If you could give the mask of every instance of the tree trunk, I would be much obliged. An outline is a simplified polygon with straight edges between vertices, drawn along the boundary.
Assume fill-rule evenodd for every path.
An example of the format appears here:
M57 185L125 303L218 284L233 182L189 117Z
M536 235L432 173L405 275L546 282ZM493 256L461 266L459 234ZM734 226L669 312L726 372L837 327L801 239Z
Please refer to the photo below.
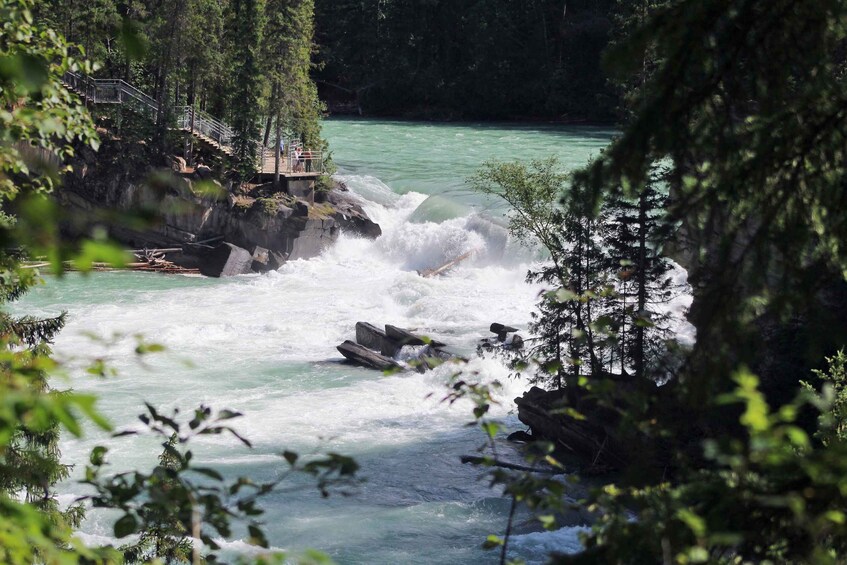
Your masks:
M642 316L645 310L647 299L647 211L648 202L646 189L642 189L639 199L639 246L636 285L637 283L637 315ZM645 328L643 324L636 324L636 341L633 353L633 359L636 377L644 377L644 354Z
M273 116L269 113L267 117L264 135L263 138L263 146L267 146L271 130Z

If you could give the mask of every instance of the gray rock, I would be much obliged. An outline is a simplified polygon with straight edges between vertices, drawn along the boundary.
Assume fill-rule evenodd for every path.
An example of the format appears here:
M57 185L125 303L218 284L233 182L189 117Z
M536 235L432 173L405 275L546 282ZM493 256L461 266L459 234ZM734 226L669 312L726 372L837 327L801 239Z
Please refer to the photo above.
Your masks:
M363 346L346 339L341 345L337 346L338 351L347 359L356 364L380 370L398 369L400 366L397 362L390 358L377 353Z
M215 277L224 277L240 275L252 272L253 256L250 252L242 248L236 246L230 243L224 242L207 251L202 253L199 267L202 274L206 276Z
M434 348L442 347L446 345L442 342L439 342L435 340L425 340L420 336L414 334L404 329L391 325L386 324L385 331L387 338L393 341L400 347L407 345L425 345L428 343Z
M358 344L373 350L383 352L386 339L385 332L369 323L365 322L357 322L355 327L356 331L356 341Z
M260 246L256 246L252 253L252 270L258 272L266 272L269 270L270 256L269 250Z
M309 212L309 207L308 203L301 200L297 200L294 205L293 212L293 216L308 216Z
M286 262L287 258L283 253L278 252L274 251L269 251L268 271L276 271Z
M195 171L196 175L201 179L211 179L213 175L211 168L205 165L201 164L196 166Z
M492 323L490 327L490 332L497 334L499 341L505 341L508 333L512 333L518 331L517 328L515 328L498 323Z

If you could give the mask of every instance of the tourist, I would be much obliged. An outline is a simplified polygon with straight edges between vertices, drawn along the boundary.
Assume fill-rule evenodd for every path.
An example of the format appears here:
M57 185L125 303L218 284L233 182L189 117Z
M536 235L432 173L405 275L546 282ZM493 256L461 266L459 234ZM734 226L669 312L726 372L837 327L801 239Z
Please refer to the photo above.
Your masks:
M312 158L313 158L311 149L306 149L305 156L305 160L306 172L311 172L312 170Z
M302 171L302 152L301 147L297 146L294 153L294 170L297 172Z

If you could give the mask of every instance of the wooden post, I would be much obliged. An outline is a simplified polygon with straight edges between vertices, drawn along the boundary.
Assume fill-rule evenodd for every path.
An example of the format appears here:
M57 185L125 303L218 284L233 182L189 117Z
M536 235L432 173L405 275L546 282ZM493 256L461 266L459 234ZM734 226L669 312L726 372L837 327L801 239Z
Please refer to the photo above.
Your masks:
M188 158L188 163L191 167L194 165L193 152L193 140L195 124L195 108L192 102L190 113L189 143L187 156Z
M277 116L276 125L276 140L274 153L275 157L274 174L274 186L279 189L280 181L280 163L281 151L280 147L281 137L281 132L279 120L279 116Z

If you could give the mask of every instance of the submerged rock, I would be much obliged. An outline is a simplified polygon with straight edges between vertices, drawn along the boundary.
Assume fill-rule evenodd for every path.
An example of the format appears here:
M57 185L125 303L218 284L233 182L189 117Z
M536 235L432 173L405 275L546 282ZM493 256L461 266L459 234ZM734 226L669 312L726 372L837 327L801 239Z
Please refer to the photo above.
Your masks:
M347 359L359 365L385 371L391 369L399 369L400 365L394 360L388 357L375 352L363 346L346 339L341 345L337 346L337 350Z

